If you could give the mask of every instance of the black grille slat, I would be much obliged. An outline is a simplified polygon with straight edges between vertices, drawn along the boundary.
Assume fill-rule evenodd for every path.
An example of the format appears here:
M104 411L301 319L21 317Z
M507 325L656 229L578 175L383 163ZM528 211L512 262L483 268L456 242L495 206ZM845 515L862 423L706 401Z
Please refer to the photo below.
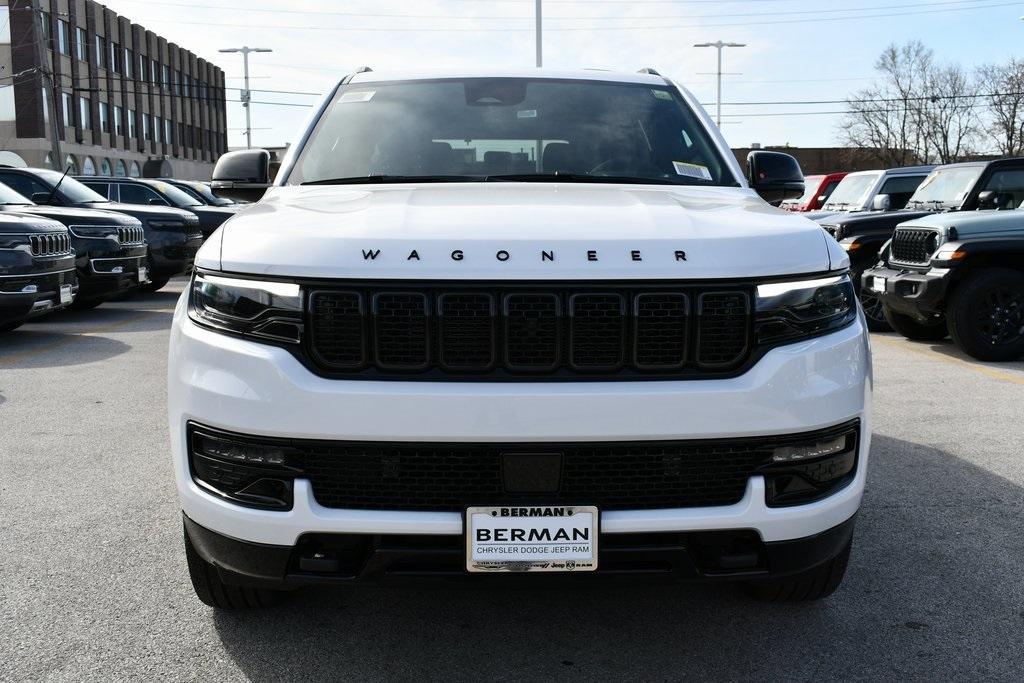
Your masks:
M744 291L702 293L698 299L698 334L697 363L704 368L718 368L732 366L745 356L748 350L750 333L750 298Z
M443 367L454 370L487 370L493 366L495 358L495 335L496 307L493 295L489 293L445 293L438 296L438 360Z
M894 232L890 249L892 260L904 263L921 264L927 264L937 247L937 241L938 233L932 230L907 228L898 228Z
M430 346L428 320L429 312L428 298L423 292L382 292L374 295L372 309L374 324L373 328L376 361L382 368L401 370L424 370L430 365Z
M524 371L554 370L560 362L561 348L561 304L558 295L541 293L508 294L504 300L503 308L505 320L505 363L510 369Z
M652 285L599 287L569 283L546 285L538 291L514 285L458 284L437 286L368 285L352 283L345 290L314 289L309 295L308 352L315 365L332 374L364 373L370 377L417 372L438 376L485 377L497 376L626 377L642 374L671 375L721 373L740 369L751 355L753 320L750 289L694 285L677 287Z
M625 315L626 310L624 296L614 293L588 293L571 295L569 302L570 322L570 365L575 369L586 371L603 370L614 370L621 367L624 359Z
M33 256L42 257L56 256L70 253L71 249L70 237L66 234L52 233L46 234L35 234L29 236L31 252Z
M686 294L669 292L641 294L636 297L634 303L634 349L636 366L641 369L679 369L685 365L688 342L688 326L689 300Z

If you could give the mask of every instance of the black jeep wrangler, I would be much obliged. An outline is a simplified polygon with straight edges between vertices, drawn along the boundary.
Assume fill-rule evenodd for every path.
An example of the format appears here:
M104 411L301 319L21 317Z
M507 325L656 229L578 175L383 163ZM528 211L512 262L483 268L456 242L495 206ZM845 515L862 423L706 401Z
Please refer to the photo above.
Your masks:
M1024 158L1009 158L986 162L972 162L939 166L921 183L903 209L889 212L863 213L831 216L821 221L822 227L835 237L849 254L851 262L851 272L864 308L870 329L874 331L888 331L891 327L884 317L881 304L874 292L860 287L863 272L877 263L881 247L891 238L898 224L934 213L939 213L1007 208L1006 194L1020 183L1019 191L1024 188Z

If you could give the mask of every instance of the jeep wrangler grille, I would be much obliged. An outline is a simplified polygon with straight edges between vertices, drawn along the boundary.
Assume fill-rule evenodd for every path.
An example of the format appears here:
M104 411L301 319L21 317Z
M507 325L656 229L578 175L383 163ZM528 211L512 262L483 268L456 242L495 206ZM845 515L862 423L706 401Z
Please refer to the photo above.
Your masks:
M330 290L316 289L309 294L308 351L316 370L324 374L345 376L430 375L481 377L519 376L592 377L722 373L739 369L751 355L752 323L751 291L747 287L721 288L706 287L545 285L529 284L496 286L464 285L423 288L398 285Z
M938 234L935 230L915 228L897 228L894 233L890 248L891 257L893 261L911 264L927 264L931 256L937 248Z

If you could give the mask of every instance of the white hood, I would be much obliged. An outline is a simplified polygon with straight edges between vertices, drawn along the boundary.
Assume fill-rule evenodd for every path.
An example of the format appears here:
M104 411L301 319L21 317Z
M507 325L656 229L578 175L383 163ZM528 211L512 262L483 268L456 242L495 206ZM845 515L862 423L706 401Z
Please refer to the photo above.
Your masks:
M662 187L621 185L543 183L428 184L274 187L263 200L232 219L201 251L196 264L230 272L301 277L407 279L599 279L734 278L822 272L841 264L830 264L827 237L815 222L768 206L751 191L735 188Z

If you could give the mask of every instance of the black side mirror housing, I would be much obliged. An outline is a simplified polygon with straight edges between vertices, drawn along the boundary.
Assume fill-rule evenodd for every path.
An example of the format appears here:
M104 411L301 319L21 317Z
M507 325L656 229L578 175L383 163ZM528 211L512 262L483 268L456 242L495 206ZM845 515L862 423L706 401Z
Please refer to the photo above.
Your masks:
M776 152L759 150L750 152L747 157L748 185L767 202L777 207L783 200L800 198L805 192L804 177L798 162L792 155Z
M261 148L229 152L221 156L213 171L211 187L215 196L250 202L259 201L270 186L270 152Z
M981 209L996 209L1000 208L1001 200L999 193L991 190L987 190L979 193L977 200L978 208Z
M33 203L38 204L45 205L50 203L51 193L49 192L36 192L31 195L30 199Z

